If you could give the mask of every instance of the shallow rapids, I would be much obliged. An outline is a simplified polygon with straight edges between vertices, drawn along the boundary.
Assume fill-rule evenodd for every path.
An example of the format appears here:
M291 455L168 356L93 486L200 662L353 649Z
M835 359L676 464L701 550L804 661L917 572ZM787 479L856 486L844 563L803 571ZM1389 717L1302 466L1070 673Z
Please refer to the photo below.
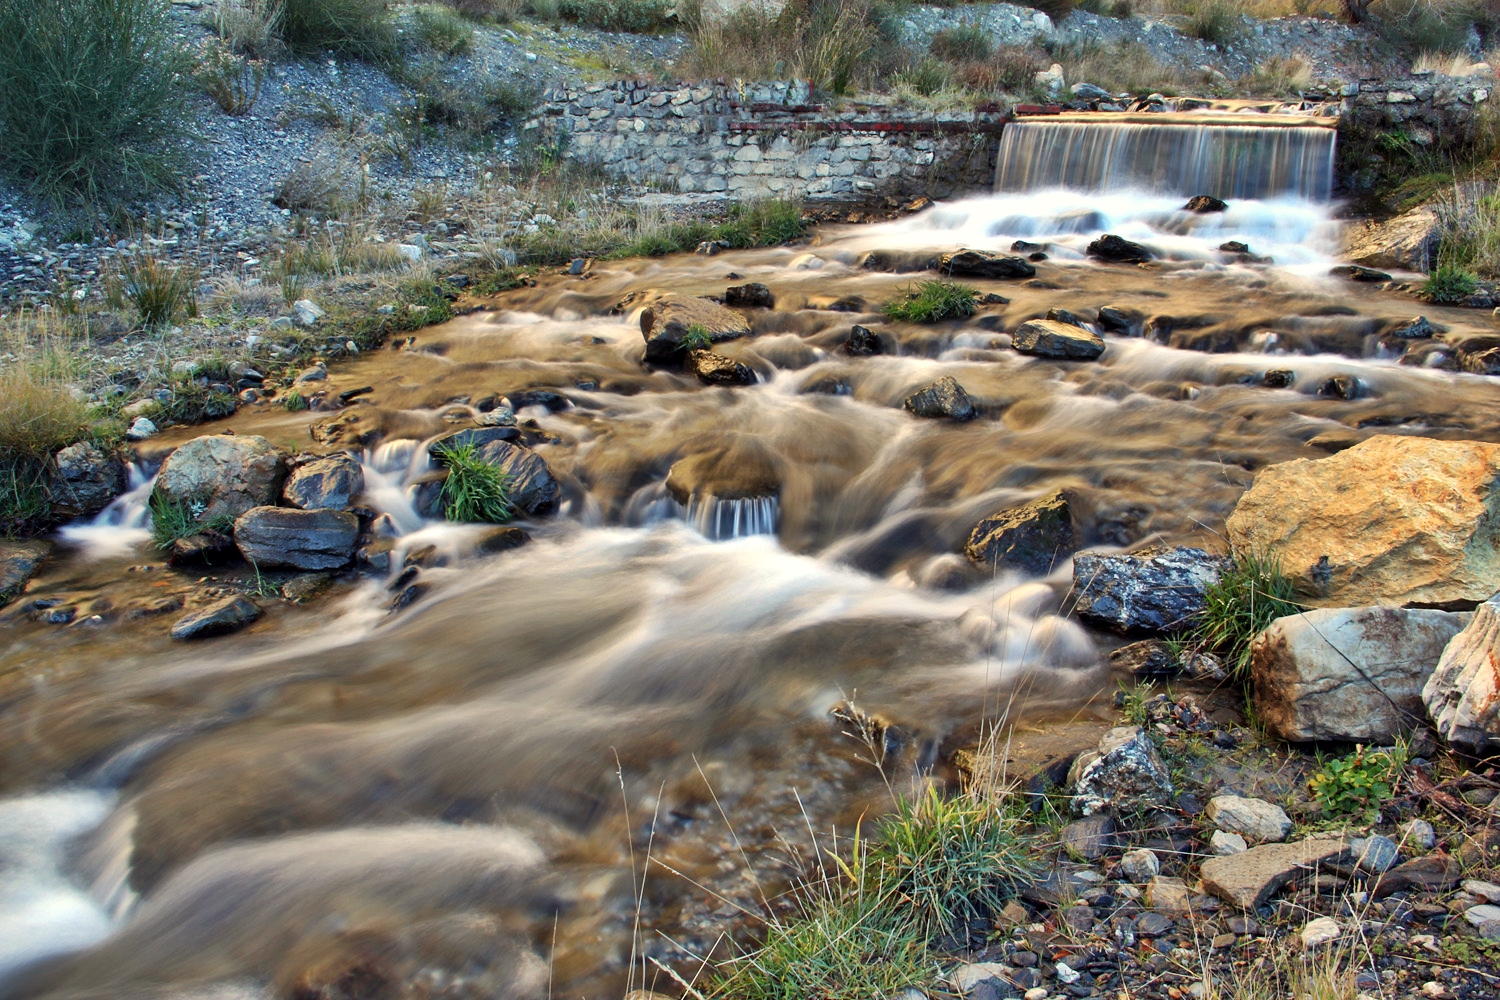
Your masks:
M886 225L827 229L804 247L599 264L583 277L549 276L461 319L331 369L327 395L368 385L374 390L338 412L248 408L221 424L170 432L145 458L133 491L94 523L61 533L62 554L0 618L8 638L0 663L0 997L609 996L645 982L672 993L666 967L688 979L809 862L925 774L951 780L946 757L1000 719L1021 726L1109 718L1105 652L1120 640L1089 631L1068 615L1069 566L1042 580L982 570L961 555L979 518L1064 485L1077 490L1084 547L1128 546L1153 538L1210 545L1254 472L1270 463L1326 455L1377 432L1500 440L1500 389L1492 379L1447 371L1455 342L1496 334L1487 316L1428 307L1325 277L1335 229L1321 206L1247 201L1207 221L1155 196L1047 194L966 200ZM390 575L350 574L304 607L265 598L268 616L241 634L190 646L170 643L165 628L205 588L266 584L244 567L179 574L146 545L143 512L153 466L174 443L229 427L291 448L349 449L364 462L367 504L396 543ZM482 529L424 520L416 501L431 437L471 423L488 398L538 389L563 397L519 408L523 437L563 485L558 514L523 525L534 540L518 549L483 555ZM755 335L714 346L756 372L755 386L709 389L677 369L644 367L638 304L655 292L715 295L746 280L766 283L777 306L749 312ZM930 249L1007 249L1017 238L1048 244L1035 280L973 282L1002 297L971 319L925 326L885 323L878 305L924 275L866 270L867 251L917 258ZM1094 363L1060 363L1015 354L1009 331L1055 307L1090 320L1106 304L1138 318ZM961 382L982 413L969 423L918 419L901 408L906 395L944 375ZM1165 259L1145 268L1090 263L1082 247L1106 229L1149 244ZM1444 335L1399 359L1381 331L1422 310ZM852 358L841 348L855 322L877 333L886 353ZM391 587L407 556L423 566L407 603ZM1215 248L1233 238L1277 263L1249 263ZM76 608L71 625L48 624L48 607ZM1293 373L1288 388L1265 386L1271 369ZM1319 391L1342 375L1353 399Z

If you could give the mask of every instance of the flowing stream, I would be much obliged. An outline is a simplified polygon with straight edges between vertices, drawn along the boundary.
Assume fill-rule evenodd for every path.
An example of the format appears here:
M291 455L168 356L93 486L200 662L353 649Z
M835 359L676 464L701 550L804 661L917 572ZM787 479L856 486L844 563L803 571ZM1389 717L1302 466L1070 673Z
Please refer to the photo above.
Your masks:
M951 778L945 759L1002 717L1020 733L1109 719L1108 637L1067 615L1068 566L1045 579L982 571L961 556L967 534L982 516L1064 485L1078 489L1083 546L1119 548L1152 538L1208 544L1259 467L1328 454L1376 432L1500 440L1500 389L1492 379L1450 371L1451 343L1425 341L1398 358L1383 329L1422 310L1452 338L1496 336L1488 317L1416 304L1327 277L1337 230L1320 195L1292 187L1206 217L1179 211L1187 191L1006 190L876 226L823 228L806 247L597 263L585 277L549 276L471 315L333 368L329 389L374 388L339 413L253 408L212 427L173 430L146 455L131 492L96 521L61 533L62 554L0 618L0 997L614 996L643 981L676 992L665 967L690 980L726 934L753 928L763 900L920 774ZM407 555L423 565L414 601L394 608L390 577L352 574L304 606L266 599L267 616L243 633L188 646L169 642L166 628L203 589L257 581L244 570L172 572L146 544L144 502L160 454L194 434L232 428L290 447L349 448L365 463L367 503L396 543L393 578ZM485 528L424 521L413 502L430 438L470 421L485 397L541 387L568 403L520 409L526 439L563 484L559 513L523 525L534 539L522 548L484 555ZM757 372L755 386L711 389L675 369L647 368L632 293L718 294L746 280L768 284L777 306L751 312L755 335L716 346ZM1007 298L964 322L886 325L878 306L921 276L866 270L867 251L910 256L962 246L1006 250L1019 238L1048 246L1035 280L974 283ZM1093 363L1059 363L1013 353L1008 331L1058 306L1090 319L1107 304L1140 318ZM982 409L975 421L919 420L901 408L908 393L949 374ZM1165 258L1148 267L1094 264L1083 247L1106 230L1149 244ZM882 335L887 353L851 358L841 347L856 322ZM692 468L686 503L665 486L670 468ZM1319 394L1336 375L1352 376L1356 399ZM1260 264L1215 249L1228 239L1248 243ZM1272 368L1295 374L1286 389L1262 384ZM67 626L48 620L58 606L77 610Z

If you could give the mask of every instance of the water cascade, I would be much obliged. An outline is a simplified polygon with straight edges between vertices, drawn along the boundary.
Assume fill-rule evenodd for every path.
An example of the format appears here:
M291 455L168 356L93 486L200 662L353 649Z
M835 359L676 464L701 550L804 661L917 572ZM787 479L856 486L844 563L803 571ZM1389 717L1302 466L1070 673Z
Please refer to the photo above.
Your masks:
M1288 195L1322 203L1331 199L1336 131L1327 119L1278 117L1275 121L1252 125L1224 124L1222 115L1213 122L1194 123L1190 112L1160 123L1120 120L1094 114L1085 120L1027 120L1006 125L1001 137L995 186L996 192L1020 192L1057 187L1096 192L1130 189L1185 195L1207 194L1226 199L1262 199Z

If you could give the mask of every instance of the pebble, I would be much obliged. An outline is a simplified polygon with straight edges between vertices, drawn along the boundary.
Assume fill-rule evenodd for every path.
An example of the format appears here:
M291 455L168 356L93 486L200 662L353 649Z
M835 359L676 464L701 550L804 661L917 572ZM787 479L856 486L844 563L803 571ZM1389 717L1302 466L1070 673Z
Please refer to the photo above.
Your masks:
M1401 827L1403 845L1430 851L1436 844L1436 833L1434 827L1425 820L1412 819Z
M1302 946L1305 950L1314 950L1338 939L1342 933L1342 928L1335 919L1328 917L1318 917L1306 924L1302 929L1299 936Z
M1159 937L1170 931L1173 925L1173 921L1160 913L1150 912L1141 915L1137 920L1134 929L1137 935L1144 937Z
M1034 987L1026 991L1024 995L1025 1000L1044 1000L1048 995L1048 990L1043 987Z
M1240 834L1217 830L1210 837L1209 845L1212 852L1219 856L1229 856L1242 853L1248 849L1248 844Z
M1385 872L1395 865L1400 854L1396 843L1389 838L1381 835L1374 835L1367 838L1356 838L1350 841L1350 849L1358 867L1368 872Z
M1481 899L1487 903L1500 904L1500 885L1490 882L1472 879L1467 879L1460 884L1463 891Z
M1119 863L1120 873L1131 882L1139 884L1147 883L1161 872L1160 862L1156 854L1148 849L1138 849L1130 851L1123 855Z
M1071 984L1077 982L1081 977L1081 973L1074 969L1064 962L1058 962L1055 966L1055 970L1058 980L1065 984Z
M1465 919L1473 926L1478 927L1488 922L1500 921L1500 906L1485 904L1469 907L1464 912Z

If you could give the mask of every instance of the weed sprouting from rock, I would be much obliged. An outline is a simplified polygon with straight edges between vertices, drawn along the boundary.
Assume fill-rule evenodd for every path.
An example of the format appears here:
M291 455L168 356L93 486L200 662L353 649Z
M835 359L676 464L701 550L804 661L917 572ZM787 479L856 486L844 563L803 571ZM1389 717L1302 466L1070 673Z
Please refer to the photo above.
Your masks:
M1244 680L1249 676L1251 641L1275 619L1297 613L1301 607L1296 603L1293 583L1281 570L1279 562L1264 554L1242 553L1235 556L1216 582L1205 590L1205 609L1199 614L1185 645L1190 648L1221 653L1234 676Z
M449 521L503 523L511 520L515 512L510 490L510 479L499 469L485 461L473 443L439 450L437 456L448 472L442 487L442 498L445 515Z
M974 314L979 292L973 287L943 280L923 281L884 305L884 314L891 320L918 323L933 323L948 319L965 318Z

